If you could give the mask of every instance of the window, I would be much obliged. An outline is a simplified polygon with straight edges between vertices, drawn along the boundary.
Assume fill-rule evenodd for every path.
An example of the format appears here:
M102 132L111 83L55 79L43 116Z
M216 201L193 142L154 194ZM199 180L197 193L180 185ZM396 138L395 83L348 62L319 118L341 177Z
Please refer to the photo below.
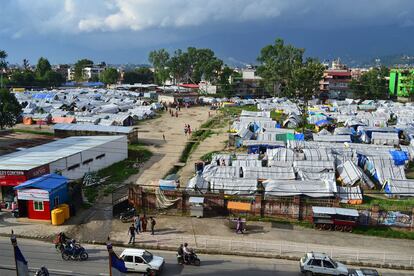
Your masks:
M82 162L84 163L81 164L85 165L93 161L93 159L88 159Z
M124 262L128 262L133 263L133 256L125 255L123 258Z
M311 259L310 265L315 266L320 266L318 267L322 266L322 264L321 260L317 259L313 259L312 261Z
M73 165L69 167L68 166L68 170L73 170L81 166L79 165L81 164L76 164L74 165Z
M102 155L99 155L95 158L97 159L101 159L105 157L105 154L100 154Z
M43 202L41 201L35 201L33 202L34 208L34 210L37 211L44 211L44 209Z
M143 263L143 259L137 256L135 258L135 263Z
M54 206L58 206L59 204L59 196L56 196L54 199Z
M329 261L324 260L323 262L323 266L326 268L330 268L333 269L334 267L334 265Z

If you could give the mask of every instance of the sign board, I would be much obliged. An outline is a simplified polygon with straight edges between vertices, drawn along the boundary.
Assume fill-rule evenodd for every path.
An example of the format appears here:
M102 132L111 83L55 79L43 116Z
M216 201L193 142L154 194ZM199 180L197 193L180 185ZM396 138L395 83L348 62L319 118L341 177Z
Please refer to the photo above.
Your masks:
M17 196L18 200L26 200L45 201L49 201L49 192L45 190L37 189L24 189L22 190L18 190L17 192Z

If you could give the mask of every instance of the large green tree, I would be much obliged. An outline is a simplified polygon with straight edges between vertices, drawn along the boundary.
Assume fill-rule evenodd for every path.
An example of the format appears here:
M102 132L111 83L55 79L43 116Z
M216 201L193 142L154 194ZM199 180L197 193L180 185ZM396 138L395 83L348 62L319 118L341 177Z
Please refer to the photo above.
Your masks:
M223 65L223 61L215 56L215 52L210 49L199 49L192 47L188 47L186 53L180 49L176 50L168 63L171 74L177 82L198 83L202 80L208 81L213 83L217 82L221 68Z
M303 60L304 49L298 48L291 45L286 45L281 38L275 40L274 44L263 47L257 60L261 63L257 70L259 76L262 77L264 86L266 87L267 91L272 93L275 97L277 93L283 96L289 96L292 92L293 73L295 69L302 66Z
M40 57L36 66L36 75L41 79L45 77L46 73L52 70L52 68L50 63L47 58L41 57Z
M363 74L357 79L353 79L350 84L350 87L356 97L364 99L384 99L388 97L388 89L386 77L390 76L389 75L389 68L383 66L379 68L374 68Z
M6 62L7 56L8 56L6 51L2 50L0 50L0 88L3 88L3 81L4 75L3 77L4 72L3 72L6 68L7 70L7 60Z
M92 61L88 59L81 59L76 62L74 66L74 77L75 81L83 81L85 80L83 77L83 72L82 72L85 67L93 66L93 61Z
M230 82L230 77L235 76L235 71L231 68L226 65L223 68L219 74L218 83L218 91L226 97L232 97L234 91L232 86Z
M124 73L123 78L123 83L132 84L136 83L140 83L147 84L154 83L154 73L149 69L151 68L144 67L140 67L133 71L128 71Z
M300 109L303 119L302 123L303 129L306 122L308 111L308 104L310 100L318 94L319 90L320 80L322 79L325 68L320 62L315 59L310 58L305 61L301 66L297 68L293 71L292 88L291 90L292 92L291 96L297 103Z
M149 61L152 65L154 67L155 75L155 82L160 85L165 83L169 78L169 74L168 63L170 59L170 55L167 50L163 49L158 49L160 50L155 50L150 52L149 55Z
M22 109L14 94L10 93L7 89L1 88L0 91L0 129L4 129L6 127L11 127L15 125L22 111Z
M44 76L43 80L46 85L50 87L56 87L62 85L65 81L65 79L63 75L57 72L51 70L51 71L46 72L45 76Z
M29 70L25 70L21 71L19 70L15 70L17 71L13 71L10 76L10 83L15 86L34 86L39 83L36 80L36 76L34 72Z
M119 73L117 70L117 69L110 67L111 68L106 68L101 74L100 79L103 83L108 84L116 84L119 78Z

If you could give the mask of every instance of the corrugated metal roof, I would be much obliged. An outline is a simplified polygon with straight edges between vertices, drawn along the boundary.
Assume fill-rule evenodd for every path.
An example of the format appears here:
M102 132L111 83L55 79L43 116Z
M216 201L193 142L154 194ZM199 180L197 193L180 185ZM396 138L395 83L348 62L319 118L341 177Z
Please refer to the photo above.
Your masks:
M0 157L0 170L29 170L58 160L107 143L124 137L126 136L73 136L46 144L34 147L6 155ZM111 150L121 152L124 150L114 148Z
M324 214L336 214L348 216L354 216L358 217L359 215L358 211L354 209L340 208L324 207L320 207L314 206L312 207L313 213Z
M29 180L19 185L13 189L18 190L26 188L36 188L49 191L50 192L59 187L67 183L68 179L66 177L56 174L48 174L43 176Z
M84 131L105 132L110 132L126 134L130 133L133 131L133 127L113 126L106 126L90 124L57 124L55 125L54 125L53 129L58 130L79 131Z

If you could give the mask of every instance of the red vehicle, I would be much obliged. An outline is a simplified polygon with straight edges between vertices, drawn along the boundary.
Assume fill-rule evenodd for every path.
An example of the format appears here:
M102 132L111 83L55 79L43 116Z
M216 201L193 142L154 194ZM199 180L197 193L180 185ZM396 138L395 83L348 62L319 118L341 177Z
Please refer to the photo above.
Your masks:
M353 228L357 225L358 217L359 219L359 214L357 210L353 209L342 208L324 207L319 207L313 206L312 208L313 214L312 218L315 228L322 230L331 230L352 232Z

